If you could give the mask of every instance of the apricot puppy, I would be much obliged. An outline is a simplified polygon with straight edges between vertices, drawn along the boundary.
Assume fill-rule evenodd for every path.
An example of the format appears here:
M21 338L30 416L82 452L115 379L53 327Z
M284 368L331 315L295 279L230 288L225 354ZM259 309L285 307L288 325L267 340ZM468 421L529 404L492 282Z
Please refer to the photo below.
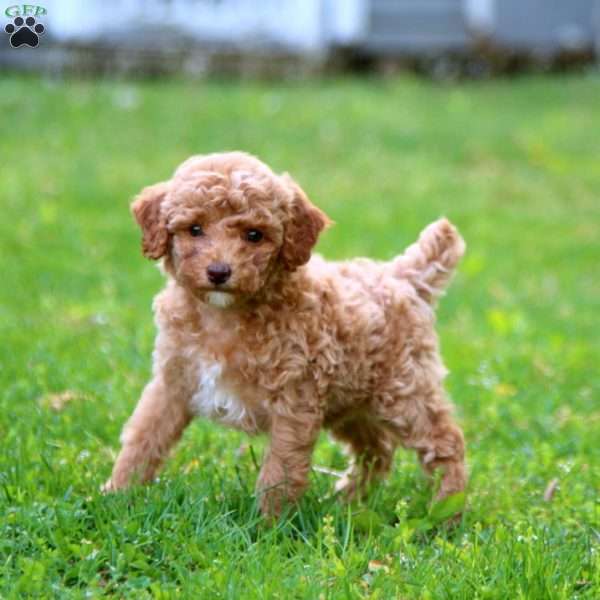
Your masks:
M117 490L135 481L151 480L164 457L194 416L202 416L252 434L267 433L271 441L256 485L263 513L277 515L285 502L295 501L307 486L313 448L322 427L328 429L336 439L346 443L353 455L352 465L337 487L348 496L361 492L372 479L384 476L390 470L397 445L415 449L426 472L441 468L440 498L463 489L466 482L463 435L453 420L442 384L446 371L439 356L432 304L446 287L465 246L455 228L446 219L430 224L406 253L386 263L362 259L334 263L310 254L321 231L330 223L326 215L312 203L288 174L277 175L252 155L234 152L191 157L176 170L173 179L145 188L132 204L132 211L141 228L143 253L149 258L162 261L168 284L153 302L158 331L153 356L153 374L123 432L121 450L105 490Z

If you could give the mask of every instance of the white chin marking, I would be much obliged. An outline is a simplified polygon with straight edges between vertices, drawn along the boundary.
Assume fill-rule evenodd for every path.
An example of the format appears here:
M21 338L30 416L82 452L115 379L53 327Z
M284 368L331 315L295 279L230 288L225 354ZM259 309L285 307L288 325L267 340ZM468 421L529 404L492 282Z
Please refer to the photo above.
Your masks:
M216 307L222 308L226 308L230 306L234 301L234 296L228 292L216 291L209 291L206 295L206 299L209 304Z

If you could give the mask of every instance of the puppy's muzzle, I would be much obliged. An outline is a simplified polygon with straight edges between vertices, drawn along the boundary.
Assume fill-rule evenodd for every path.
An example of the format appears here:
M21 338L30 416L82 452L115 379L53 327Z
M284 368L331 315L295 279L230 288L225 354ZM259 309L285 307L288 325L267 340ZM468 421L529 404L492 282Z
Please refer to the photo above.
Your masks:
M230 278L231 274L231 270L230 266L224 263L211 263L207 268L207 276L210 282L216 285L223 284Z

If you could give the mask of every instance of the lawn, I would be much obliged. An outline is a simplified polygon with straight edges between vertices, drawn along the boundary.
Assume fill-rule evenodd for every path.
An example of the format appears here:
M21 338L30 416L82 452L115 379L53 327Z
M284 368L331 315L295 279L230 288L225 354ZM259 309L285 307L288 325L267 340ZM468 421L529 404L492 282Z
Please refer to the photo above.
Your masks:
M234 83L46 81L3 74L0 80L0 439L0 598L373 598L524 599L600 598L600 134L600 77L594 75L510 80L442 86L410 78L335 80L294 84ZM269 529L258 516L252 491L265 442L200 421L191 426L156 484L105 498L97 491L110 472L120 430L149 375L154 332L150 304L163 282L159 271L139 254L139 233L128 212L128 201L143 186L164 179L189 154L237 148L256 153L277 170L289 170L337 223L320 241L319 252L336 259L364 254L385 260L402 251L426 224L444 213L457 224L470 246L456 278L438 311L443 355L451 373L446 383L467 437L470 478L467 512L457 528L427 527L430 490L411 453L398 452L393 476L362 506L343 507L331 497L333 477L314 471L311 488L296 512ZM322 437L314 463L334 470L344 468L343 451Z

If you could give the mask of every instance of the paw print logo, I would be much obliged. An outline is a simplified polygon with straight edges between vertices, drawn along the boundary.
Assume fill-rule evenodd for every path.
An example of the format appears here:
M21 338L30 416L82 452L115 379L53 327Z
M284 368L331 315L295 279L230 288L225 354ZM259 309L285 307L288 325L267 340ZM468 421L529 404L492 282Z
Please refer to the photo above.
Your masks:
M10 35L10 45L15 48L25 45L34 48L38 46L39 42L39 35L43 34L45 30L44 24L36 23L35 18L30 16L24 19L18 15L13 21L5 26L5 32Z

